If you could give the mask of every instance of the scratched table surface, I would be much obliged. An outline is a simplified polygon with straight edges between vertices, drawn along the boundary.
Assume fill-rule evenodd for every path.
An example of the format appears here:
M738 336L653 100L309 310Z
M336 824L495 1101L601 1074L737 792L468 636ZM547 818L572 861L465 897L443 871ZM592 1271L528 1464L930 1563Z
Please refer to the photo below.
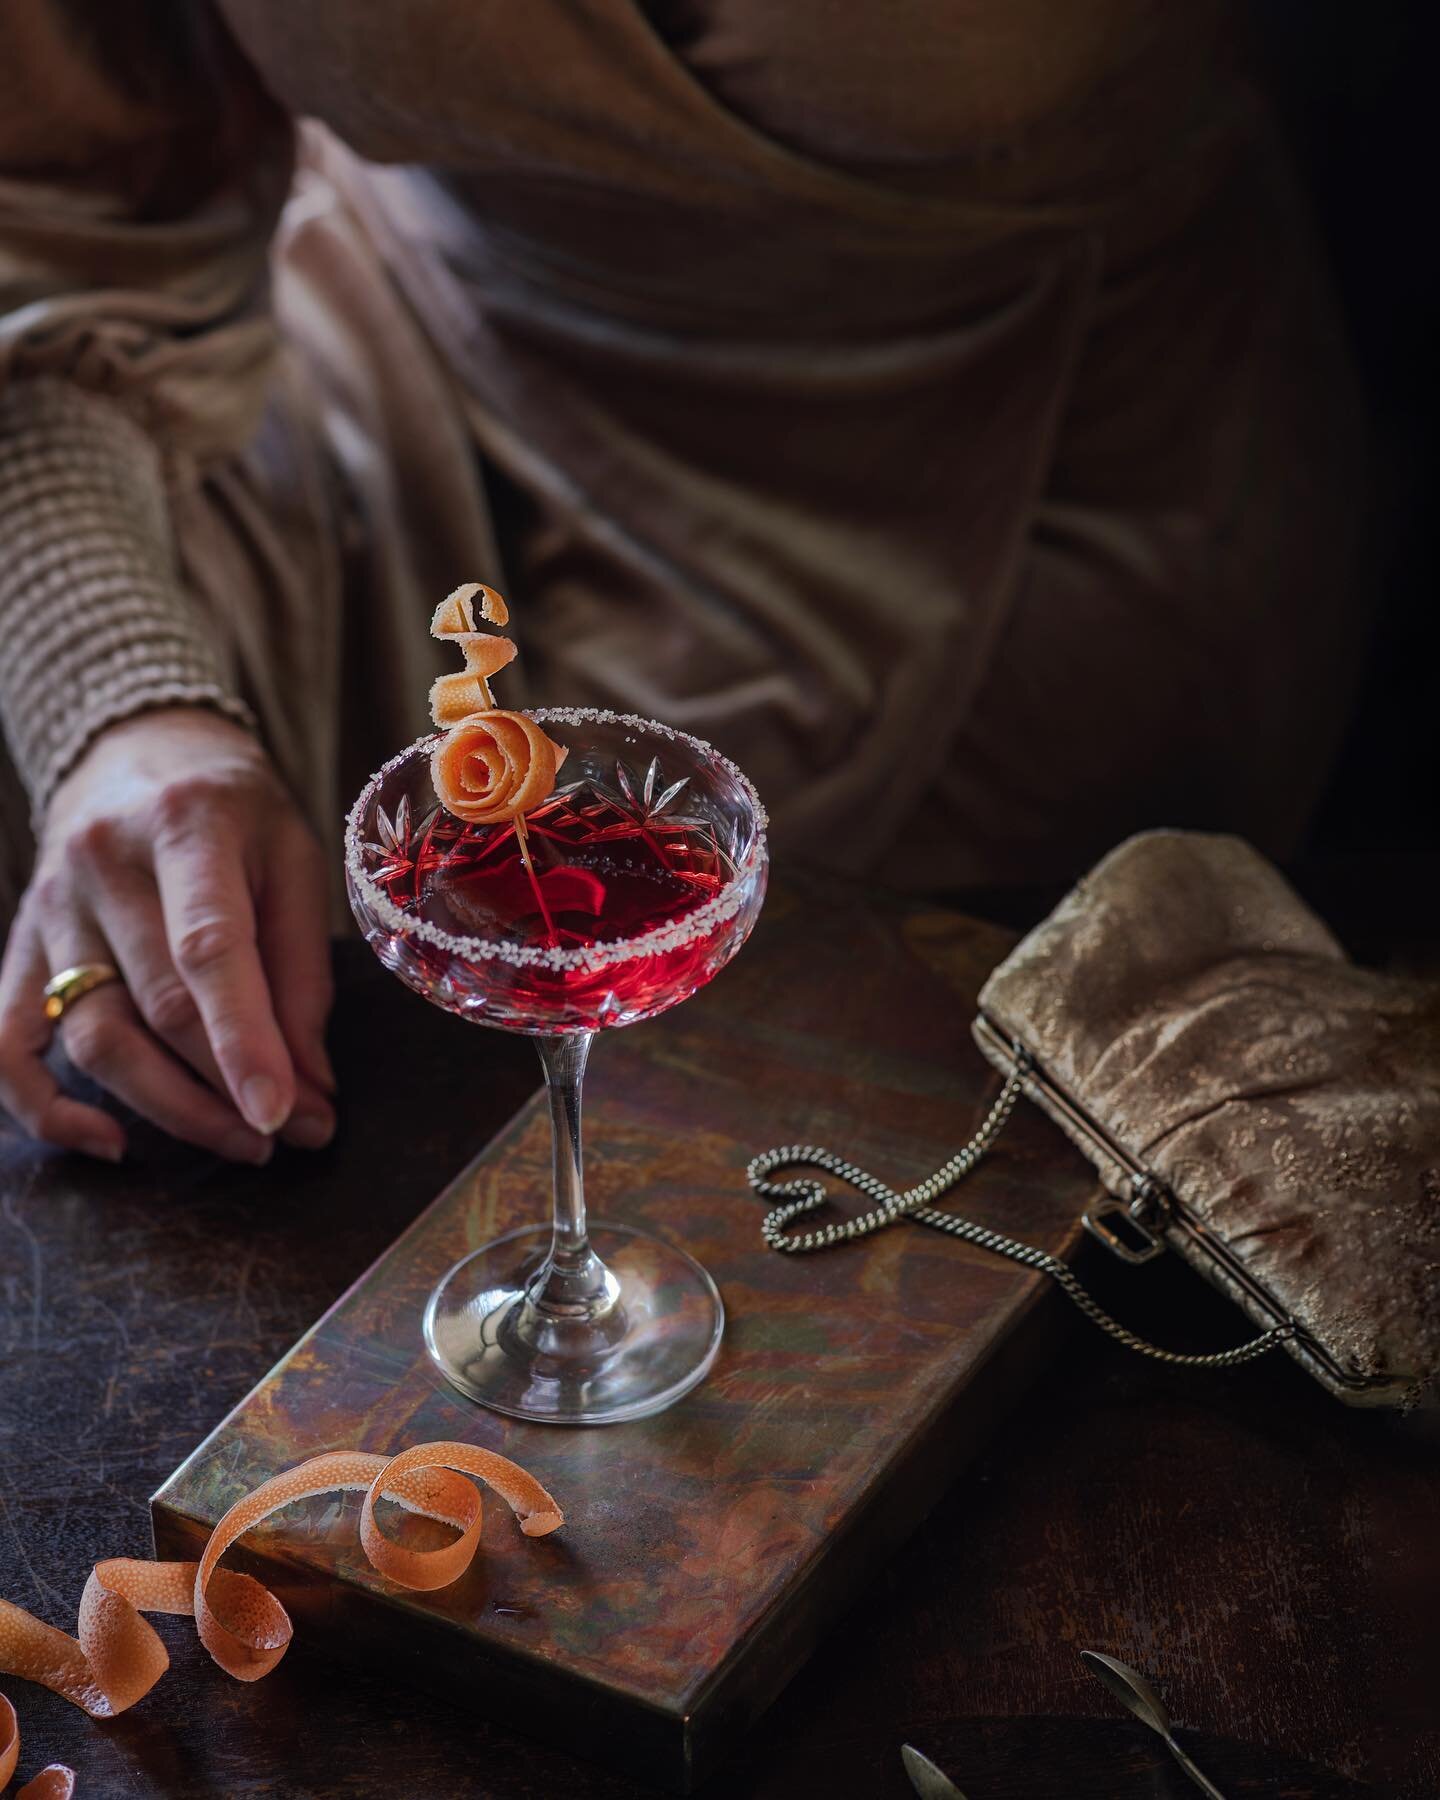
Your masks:
M974 1800L1013 1795L1175 1796L1192 1791L1079 1667L1077 1648L1097 1647L1144 1667L1229 1791L1328 1800L1363 1782L1403 1800L1440 1794L1440 1429L1433 1417L1381 1418L1344 1410L1283 1357L1222 1375L1184 1374L1125 1355L1078 1323L1066 1350L904 1550L892 1559L708 1790L729 1800L884 1800L909 1793L896 1753L906 1739L937 1758ZM353 944L338 945L335 1049L345 1095L342 1134L320 1157L282 1154L265 1173L230 1171L136 1130L131 1161L111 1170L39 1152L0 1120L0 1593L69 1630L89 1566L99 1555L149 1555L148 1495L313 1320L375 1257L536 1085L529 1046L466 1026L414 1001ZM4 1681L21 1717L23 1772L60 1759L78 1769L81 1796L482 1797L486 1800L642 1800L647 1791L396 1683L385 1668L340 1673L298 1641L275 1674L257 1685L234 1684L204 1655L187 1620L159 1620L173 1668L136 1710L101 1726L41 1689ZM1096 1288L1140 1330L1186 1348L1234 1341L1230 1309L1165 1259L1139 1273L1090 1265ZM1365 887L1342 883L1320 895L1356 909L1351 943L1370 959L1433 972L1434 939L1399 942L1365 911ZM1036 911L1025 896L1013 898L1013 923Z

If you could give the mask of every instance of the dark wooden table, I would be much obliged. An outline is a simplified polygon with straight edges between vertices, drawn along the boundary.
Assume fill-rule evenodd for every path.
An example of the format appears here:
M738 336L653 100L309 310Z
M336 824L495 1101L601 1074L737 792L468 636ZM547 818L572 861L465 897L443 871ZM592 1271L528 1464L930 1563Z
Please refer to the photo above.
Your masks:
M1222 1376L1184 1375L1126 1356L1080 1326L1028 1401L791 1687L710 1791L743 1800L879 1800L908 1793L895 1752L906 1737L947 1765L974 1800L1025 1795L1181 1796L1191 1790L1158 1767L1139 1728L1123 1722L1076 1662L1076 1647L1100 1647L1146 1668L1185 1727L1222 1738L1370 1782L1405 1800L1440 1794L1440 1427L1433 1418L1382 1419L1343 1410L1282 1357ZM113 1171L47 1155L0 1125L0 1593L69 1630L89 1566L99 1555L149 1554L148 1494L328 1303L354 1279L536 1084L528 1045L471 1029L413 1001L355 945L341 945L335 1046L346 1099L341 1137L321 1156L283 1155L262 1175L227 1170L138 1132L132 1161ZM188 1620L160 1620L174 1667L137 1710L101 1727L40 1689L9 1681L24 1731L23 1772L59 1758L80 1771L82 1796L485 1796L487 1800L638 1800L643 1791L373 1674L340 1677L299 1641L274 1676L252 1687L230 1682L198 1647ZM1181 1270L1158 1265L1124 1284L1098 1266L1093 1279L1141 1331L1200 1346L1235 1340L1234 1316ZM1322 1776L1261 1784L1256 1757L1217 1744L1210 1753L1237 1793L1339 1794ZM1416 967L1429 953L1418 940L1383 943L1372 919L1354 939Z

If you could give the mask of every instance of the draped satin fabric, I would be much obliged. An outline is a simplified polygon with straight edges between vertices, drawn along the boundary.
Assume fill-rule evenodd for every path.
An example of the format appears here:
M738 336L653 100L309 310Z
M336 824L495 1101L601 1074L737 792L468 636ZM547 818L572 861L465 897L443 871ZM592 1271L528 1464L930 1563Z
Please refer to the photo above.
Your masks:
M264 310L198 331L121 232L89 246L74 287L6 323L0 375L94 382L95 344L108 345L102 387L162 441L183 586L311 815L328 828L363 771L421 727L434 656L423 626L433 600L461 579L487 579L512 593L522 656L506 699L617 705L708 735L745 766L769 801L782 850L909 887L1066 877L1126 831L1152 823L1225 825L1282 854L1304 826L1343 724L1362 617L1352 403L1343 352L1270 123L1231 50L1219 8L1115 0L913 0L883 9L848 0L533 0L529 5L222 0L239 55L227 80L263 89L252 159L229 191L259 196L241 234L198 259L206 289L271 230L261 175L284 166L288 118L317 120L274 243L273 336L259 355ZM171 308L167 359L118 350L107 285ZM195 217L150 225L147 246L197 243ZM12 186L0 256L25 205Z

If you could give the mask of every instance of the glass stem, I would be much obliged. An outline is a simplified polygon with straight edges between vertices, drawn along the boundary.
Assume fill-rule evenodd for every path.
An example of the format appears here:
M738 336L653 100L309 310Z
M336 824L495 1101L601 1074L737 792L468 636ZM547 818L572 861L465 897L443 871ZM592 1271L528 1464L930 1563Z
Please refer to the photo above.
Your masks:
M536 1039L549 1097L552 1124L554 1213L551 1253L529 1292L528 1316L518 1327L534 1348L566 1354L602 1349L623 1335L625 1322L618 1298L618 1283L592 1248L588 1238L582 1173L581 1102L583 1075L594 1034L578 1033Z

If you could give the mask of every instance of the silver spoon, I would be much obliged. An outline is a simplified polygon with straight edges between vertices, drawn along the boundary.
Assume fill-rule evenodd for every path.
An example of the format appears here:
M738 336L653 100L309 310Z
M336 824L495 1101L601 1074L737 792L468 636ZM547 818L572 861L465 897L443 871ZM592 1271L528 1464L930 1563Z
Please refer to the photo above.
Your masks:
M1219 1790L1214 1786L1175 1740L1169 1715L1156 1693L1141 1673L1116 1659L1095 1651L1081 1650L1080 1657L1092 1674L1132 1713L1161 1737L1182 1769L1196 1786L1212 1800L1225 1800Z

